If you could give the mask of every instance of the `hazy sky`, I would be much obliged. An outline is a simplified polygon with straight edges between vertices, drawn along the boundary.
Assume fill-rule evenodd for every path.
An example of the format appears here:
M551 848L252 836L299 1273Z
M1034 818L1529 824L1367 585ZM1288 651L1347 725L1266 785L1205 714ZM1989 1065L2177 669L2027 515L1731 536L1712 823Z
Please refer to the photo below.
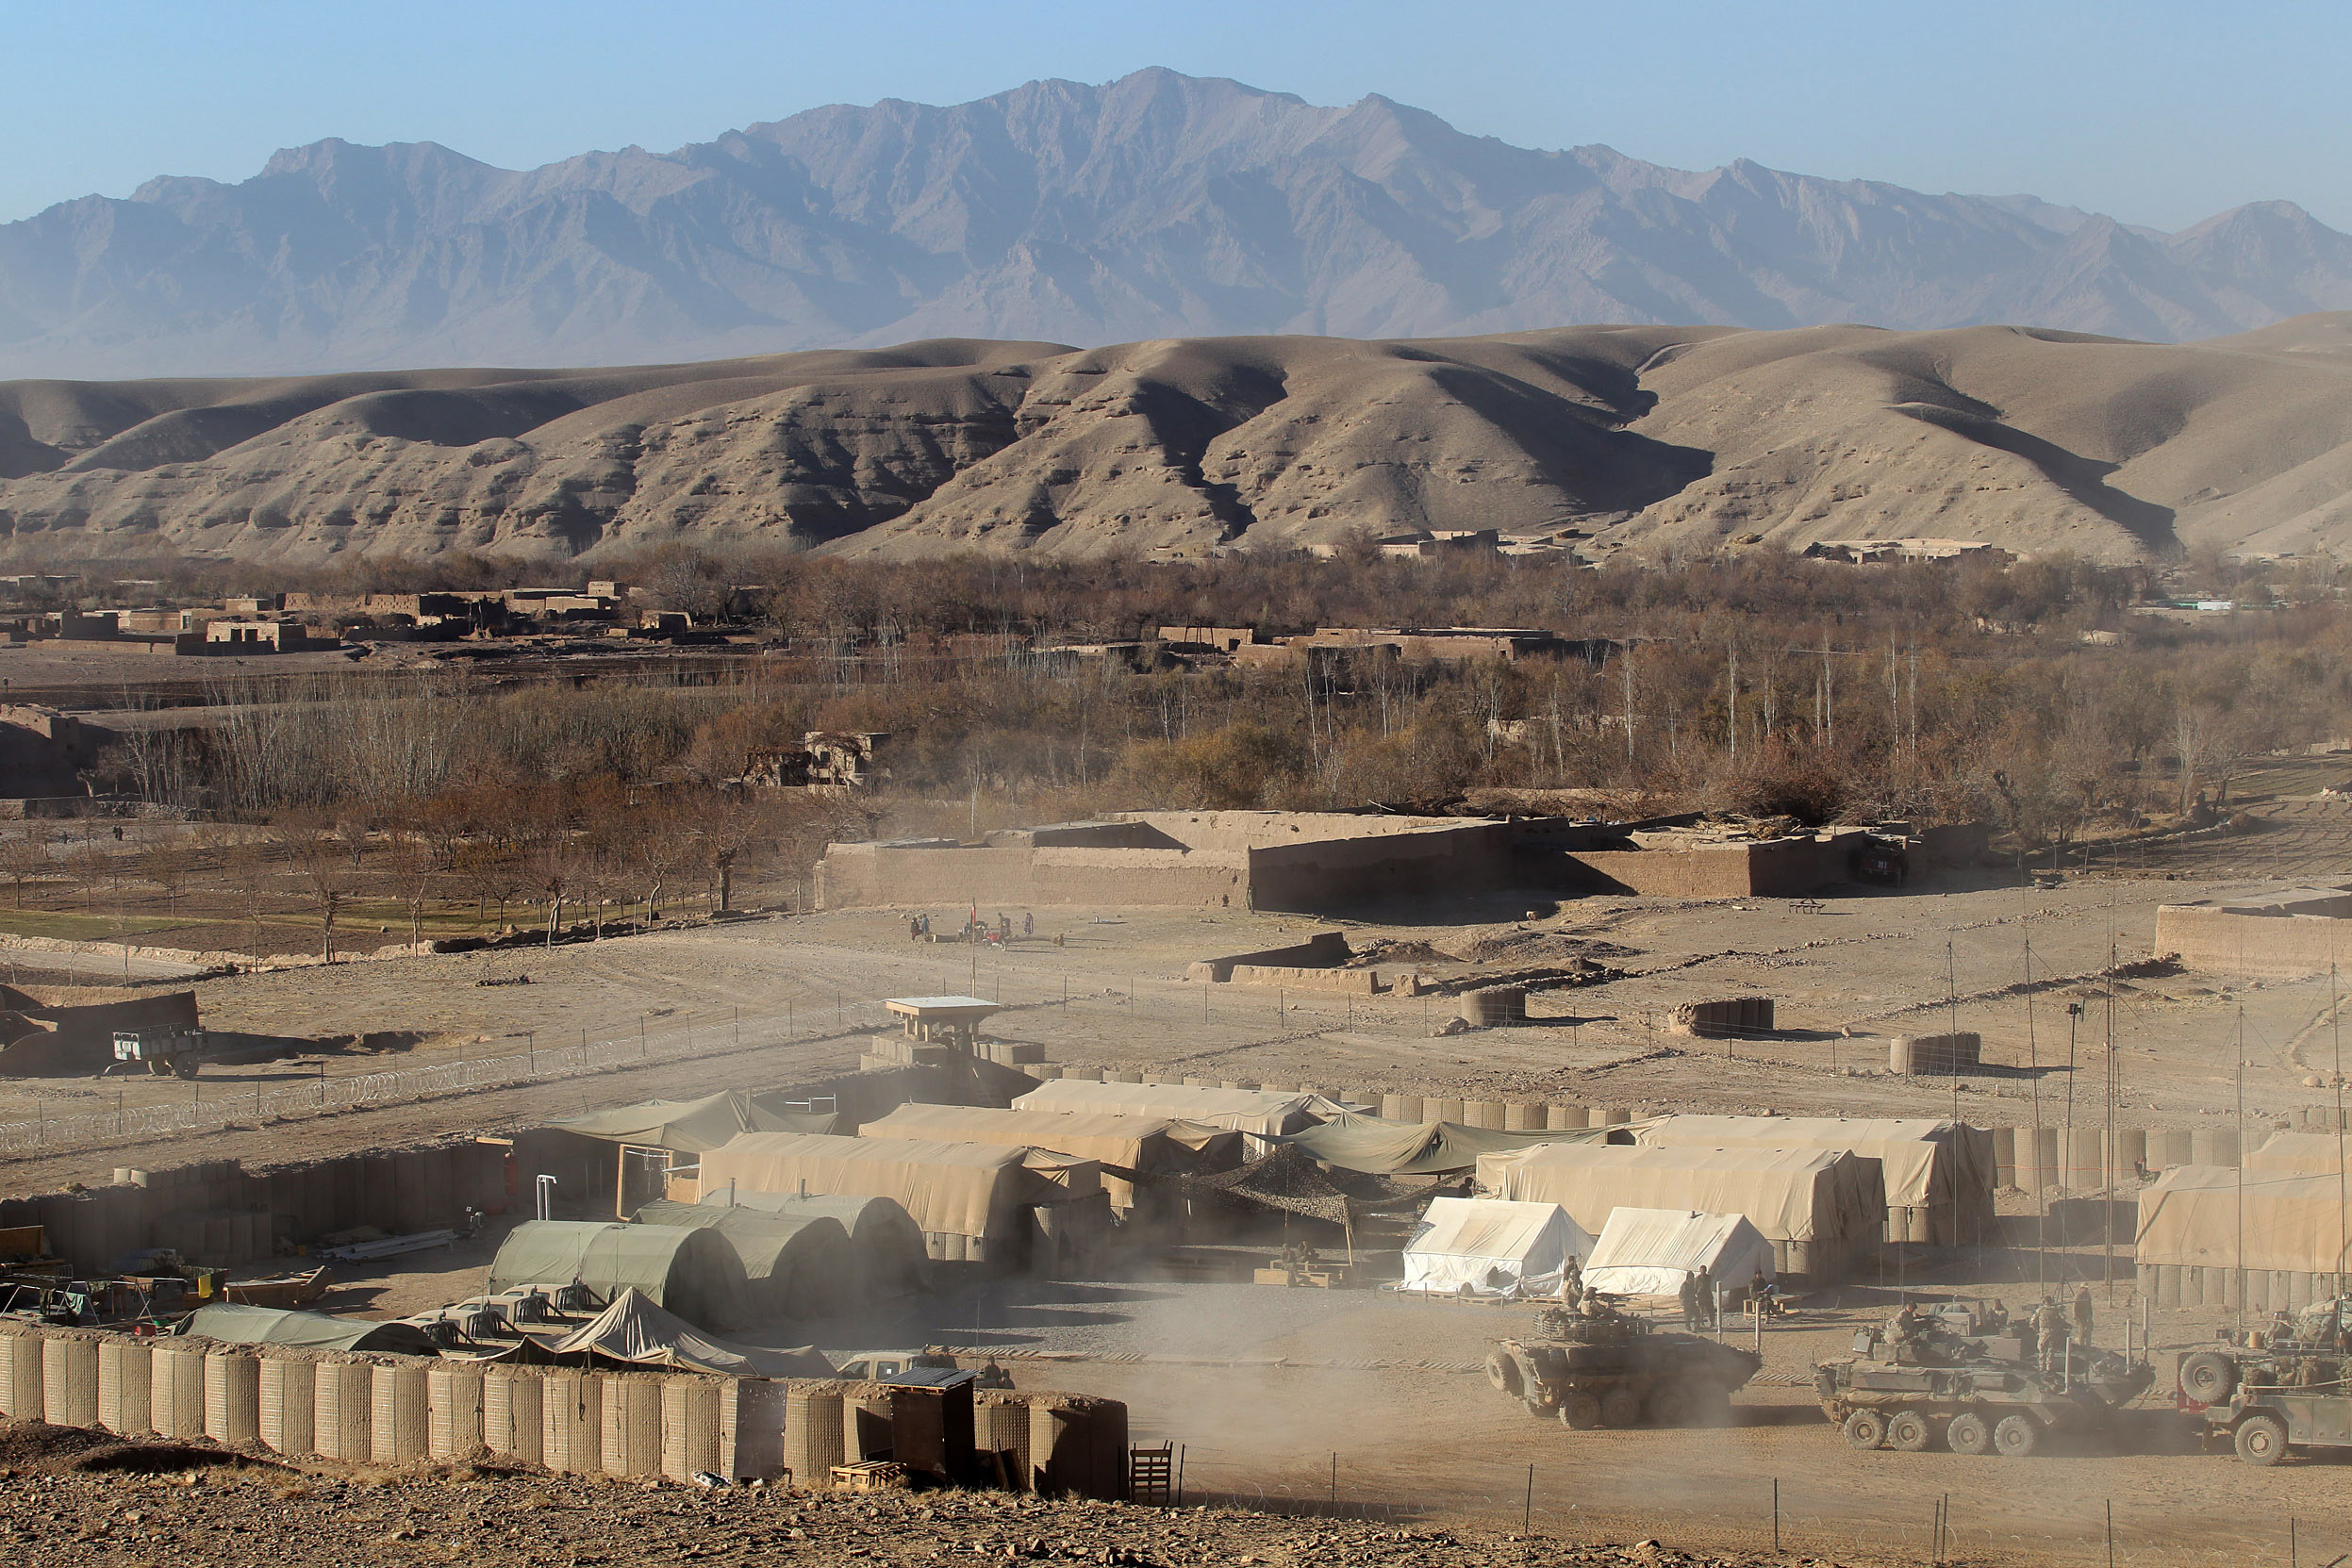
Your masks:
M1603 141L1629 155L1679 167L1710 167L1740 156L1808 174L1880 179L1934 191L2032 194L2171 229L2251 199L2289 198L2352 230L2352 167L2345 138L2352 8L2278 0L1919 4L1761 3L1287 3L1284 0L965 4L774 0L413 0L385 8L330 0L0 0L0 221L91 191L121 196L158 173L246 178L277 148L336 136L360 142L429 140L508 168L632 143L661 150L828 102L966 101L1047 75L1099 82L1153 63L1339 105L1374 91L1436 112L1466 130L1543 148Z

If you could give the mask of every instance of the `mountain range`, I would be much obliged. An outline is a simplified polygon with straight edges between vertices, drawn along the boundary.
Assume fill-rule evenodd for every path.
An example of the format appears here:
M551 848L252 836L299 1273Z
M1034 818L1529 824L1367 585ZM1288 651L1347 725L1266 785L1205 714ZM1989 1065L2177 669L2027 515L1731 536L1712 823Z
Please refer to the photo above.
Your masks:
M148 553L300 561L461 551L545 563L686 540L906 557L958 551L1169 556L1335 545L1362 532L1485 528L1598 560L1785 547L1835 538L1946 536L2106 561L2155 560L2198 545L2277 553L2352 547L2352 314L2335 312L2180 346L2002 325L1913 333L1847 324L1767 332L1712 325L1598 325L1474 337L1361 339L1299 335L1153 339L1104 348L959 338L621 370L439 369L305 377L0 382L0 548L25 561L120 560Z
M1696 173L1648 164L1601 146L1541 152L1468 135L1430 114L1374 95L1344 108L1155 68L1099 87L1050 79L954 107L899 102L819 108L662 154L629 147L517 173L428 143L364 146L333 140L281 153L247 181L157 177L124 200L89 195L0 227L0 376L288 375L424 365L535 367L631 364L977 337L1089 344L1218 335L1301 335L1377 339L1519 332L1582 322L1795 328L1846 322L1914 331L2003 322L2167 342L2227 335L2308 312L2352 308L2352 241L2288 202L2255 202L2171 235L2024 197L1931 195L1875 182L1814 178L1741 162Z

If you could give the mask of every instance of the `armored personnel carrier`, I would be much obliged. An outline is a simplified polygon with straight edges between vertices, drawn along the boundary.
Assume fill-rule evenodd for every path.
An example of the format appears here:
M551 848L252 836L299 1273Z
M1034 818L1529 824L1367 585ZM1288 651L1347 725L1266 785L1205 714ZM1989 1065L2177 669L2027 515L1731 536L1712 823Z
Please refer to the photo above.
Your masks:
M2113 1411L2144 1393L2153 1380L2153 1368L2093 1347L2072 1347L2053 1365L1996 1356L1990 1342L1953 1331L1942 1318L1907 1312L1886 1328L1857 1330L1851 1359L1816 1364L1816 1388L1823 1409L1855 1448L1918 1452L1940 1441L1954 1453L2029 1457L2055 1431L2096 1435L2108 1428Z
M1728 1419L1731 1395L1748 1381L1763 1365L1758 1355L1687 1333L1658 1329L1643 1319L1621 1312L1596 1296L1587 1295L1579 1310L1547 1309L1538 1318L1535 1338L1501 1341L1485 1361L1486 1375L1497 1390L1520 1400L1538 1417L1554 1415L1571 1428L1631 1427L1644 1421L1668 1426L1714 1425Z

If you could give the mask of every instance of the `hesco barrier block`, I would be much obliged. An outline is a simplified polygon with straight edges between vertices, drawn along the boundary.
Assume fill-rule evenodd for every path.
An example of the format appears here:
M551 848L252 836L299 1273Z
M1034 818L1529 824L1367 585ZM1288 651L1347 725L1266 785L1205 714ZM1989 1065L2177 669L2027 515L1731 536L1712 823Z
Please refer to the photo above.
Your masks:
M722 1385L720 1394L720 1417L721 1473L741 1479L775 1480L783 1474L787 1383L778 1380L735 1379Z
M600 1444L602 1468L605 1474L618 1477L645 1477L660 1475L662 1453L662 1379L642 1374L620 1374L604 1379Z
M663 1379L660 1390L661 1473L672 1480L688 1481L698 1470L721 1475L719 1384L715 1378L697 1376L679 1376Z
M41 1421L44 1408L43 1339L36 1330L9 1329L0 1331L0 1414L16 1421Z
M978 1447L1002 1457L1004 1483L1018 1492L1033 1489L1035 1482L1031 1455L1031 1420L1026 1397L1006 1390L983 1390L976 1392L975 1436Z
M150 1401L152 1425L157 1435L190 1441L204 1437L207 1345L198 1343L184 1345L156 1344L151 1352Z
M535 1464L541 1463L544 1453L542 1379L537 1372L493 1368L486 1373L484 1387L484 1442L491 1454Z
M459 1460L474 1454L485 1446L485 1373L480 1367L443 1364L427 1368L426 1392L429 1416L428 1453L435 1460Z
M261 1358L258 1373L258 1426L260 1442L272 1451L290 1457L309 1457L317 1452L314 1436L317 1362L307 1358L289 1355L269 1355Z
M145 1340L124 1335L108 1335L99 1345L99 1425L121 1435L142 1435L152 1430L150 1408L151 1345Z
M314 1377L314 1444L319 1457L368 1463L373 1460L372 1413L373 1398L373 1368L369 1363L336 1358L319 1362Z
M43 1387L43 1418L53 1425L91 1428L98 1424L98 1341L86 1334L54 1333L46 1337L42 1345Z
M787 1385L783 1428L783 1462L800 1485L816 1488L831 1486L833 1466L845 1462L846 1447L845 1384L823 1381L795 1381Z
M370 1452L376 1464L406 1464L424 1459L429 1449L430 1417L426 1370L422 1364L378 1364L372 1367Z
M251 1444L259 1439L259 1364L257 1356L251 1352L217 1349L206 1355L205 1435L214 1441L232 1445Z
M542 1461L548 1468L570 1474L593 1475L603 1471L602 1432L602 1379L591 1374L552 1371L542 1378L543 1449Z

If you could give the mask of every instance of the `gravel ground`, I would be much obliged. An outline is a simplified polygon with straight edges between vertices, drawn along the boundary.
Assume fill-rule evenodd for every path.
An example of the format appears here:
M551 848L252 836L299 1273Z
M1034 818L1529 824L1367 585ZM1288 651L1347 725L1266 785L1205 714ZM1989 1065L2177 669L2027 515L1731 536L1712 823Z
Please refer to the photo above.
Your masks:
M122 1445L49 1427L0 1428L0 1532L13 1561L26 1565L204 1563L213 1568L277 1568L285 1563L381 1568L472 1561L586 1568L655 1562L933 1565L973 1559L1150 1568L1264 1564L1271 1568L1482 1568L1489 1564L1632 1564L1647 1568L1763 1568L1766 1564L1829 1564L1825 1558L1696 1553L1655 1541L1577 1540L1276 1515L1217 1508L1156 1509L957 1492L849 1496L758 1487L710 1491L661 1482L581 1479L462 1464L382 1473L219 1463L229 1456L174 1444ZM1905 1560L1866 1555L1837 1560L1852 1563Z

